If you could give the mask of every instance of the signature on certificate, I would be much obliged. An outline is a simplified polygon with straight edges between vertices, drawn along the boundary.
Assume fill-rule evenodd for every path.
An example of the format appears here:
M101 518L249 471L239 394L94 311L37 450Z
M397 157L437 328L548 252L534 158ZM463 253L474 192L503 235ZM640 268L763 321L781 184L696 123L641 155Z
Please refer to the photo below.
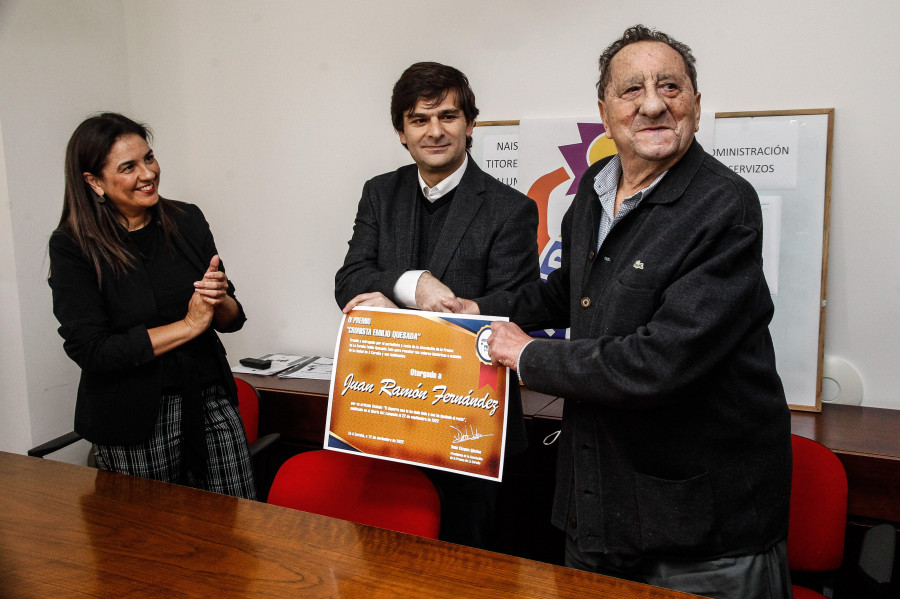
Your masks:
M488 436L493 436L493 434L482 434L477 431L477 429L471 426L466 429L465 426L462 430L456 427L451 426L457 433L453 440L453 443L460 443L466 441L474 440Z

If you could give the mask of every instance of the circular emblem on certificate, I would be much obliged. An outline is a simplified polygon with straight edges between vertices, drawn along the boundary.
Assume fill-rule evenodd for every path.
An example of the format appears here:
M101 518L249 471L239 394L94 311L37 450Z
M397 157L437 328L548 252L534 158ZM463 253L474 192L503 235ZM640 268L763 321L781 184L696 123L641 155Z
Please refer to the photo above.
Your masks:
M476 353L479 360L483 363L489 365L492 363L489 353L489 347L487 341L492 332L490 325L486 325L478 331L476 338Z

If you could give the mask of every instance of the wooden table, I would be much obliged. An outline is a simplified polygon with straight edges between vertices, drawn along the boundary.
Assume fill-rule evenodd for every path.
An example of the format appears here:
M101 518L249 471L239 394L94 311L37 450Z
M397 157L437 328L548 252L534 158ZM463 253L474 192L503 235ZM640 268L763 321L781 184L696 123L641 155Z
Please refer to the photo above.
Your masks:
M685 598L689 595L547 564L370 527L293 510L159 482L99 471L94 469L0 452L0 596L5 598L86 597L173 597L422 598L555 598Z
M820 442L836 453L847 471L849 486L849 513L852 519L883 520L900 523L900 410L826 404L820 413L792 411L791 416L792 432ZM263 397L260 425L261 432L281 432L294 451L322 446L329 385L329 381L294 379L281 379L272 376L240 375L260 390ZM527 419L540 424L531 429L541 431L540 439L531 439L532 443L539 442L562 416L563 400L525 389L523 393L523 410Z
M816 441L830 448L843 463L848 479L848 513L851 517L900 523L900 410L885 409L833 404L824 404L821 413L792 412L791 424L793 433Z

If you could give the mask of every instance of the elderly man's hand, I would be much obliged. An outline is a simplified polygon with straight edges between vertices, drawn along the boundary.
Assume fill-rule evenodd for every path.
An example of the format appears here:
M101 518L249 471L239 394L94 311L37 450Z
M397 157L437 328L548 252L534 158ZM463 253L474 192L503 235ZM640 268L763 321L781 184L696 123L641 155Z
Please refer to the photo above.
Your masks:
M357 295L347 303L343 309L343 313L348 313L357 306L367 306L391 308L398 308L395 304L380 292L370 292Z
M444 301L451 301L456 298L452 290L435 277L428 272L424 272L418 279L415 295L416 305L421 310L437 312L448 312L452 311L444 304Z
M516 368L519 355L526 344L533 340L519 326L513 323L495 320L492 324L492 334L488 337L487 342L490 349L490 355L494 364L500 364L512 369Z

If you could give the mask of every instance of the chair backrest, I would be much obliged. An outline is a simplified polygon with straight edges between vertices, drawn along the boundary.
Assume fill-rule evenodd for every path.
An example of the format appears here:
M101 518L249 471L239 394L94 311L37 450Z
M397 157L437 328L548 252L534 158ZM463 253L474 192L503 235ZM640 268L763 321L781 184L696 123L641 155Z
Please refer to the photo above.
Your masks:
M235 382L238 390L238 408L240 413L247 438L248 443L253 443L258 438L259 408L259 397L258 393L254 387L242 379L235 378Z
M788 561L792 571L825 572L839 568L842 560L847 514L847 498L848 488L845 470L836 455L826 447L818 443L796 435L792 435L793 462L788 541Z
M282 465L275 477L267 499L268 503L333 517L387 529L437 539L440 527L440 501L437 491L426 475L415 466L368 457L327 450L316 450L293 456Z

